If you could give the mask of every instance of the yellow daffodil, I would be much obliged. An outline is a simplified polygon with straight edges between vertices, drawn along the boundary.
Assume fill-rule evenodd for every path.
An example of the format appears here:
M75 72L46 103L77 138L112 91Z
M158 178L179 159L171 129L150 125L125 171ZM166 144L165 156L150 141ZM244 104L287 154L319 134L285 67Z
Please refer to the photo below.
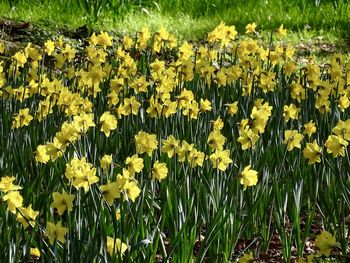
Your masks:
M75 57L76 53L76 52L75 48L68 44L67 43L62 51L62 55L65 57L63 58L69 62L72 62Z
M117 221L121 219L121 213L120 209L117 209L115 215Z
M57 138L54 138L53 141L54 142L48 143L45 145L46 149L46 154L49 155L51 160L54 161L59 157L61 157L65 149L64 149L62 145ZM44 154L44 150L42 150L43 155ZM37 150L38 152L38 149Z
M349 141L350 141L350 119L345 121L340 120L337 124L332 130L333 133L343 138L344 140Z
M85 192L88 192L91 186L99 181L99 179L96 175L96 168L94 168L92 164L87 162L85 156L80 159L74 157L70 162L66 164L66 167L65 176L69 181L76 189L83 188L84 188Z
M210 147L215 150L217 149L222 150L225 142L226 141L226 137L221 134L220 130L214 130L216 131L212 131L209 135L207 141Z
M316 133L317 129L315 124L312 120L308 122L309 123L304 124L304 131L303 133L308 135L309 139L310 138L312 134Z
M19 112L17 116L15 116L12 124L12 128L19 128L23 126L28 126L31 121L33 118L33 116L29 114L29 108L27 108L19 110Z
M49 239L49 242L52 246L56 240L62 243L65 243L65 236L68 232L68 228L64 227L61 225L61 221L60 221L56 224L49 222L47 224L47 235Z
M129 98L125 98L122 105L120 110L120 114L125 115L131 115L129 114L137 115L140 107L141 107L141 104L136 100L135 96L133 96Z
M110 168L112 161L112 155L105 155L101 158L100 163L100 165L103 170L108 170Z
M44 49L47 54L47 55L51 56L54 51L55 47L55 43L53 41L49 40L44 43L45 49Z
M287 34L287 29L284 28L282 23L281 25L278 29L277 31L278 33L281 37L285 37Z
M303 135L296 130L286 130L284 134L285 136L285 138L283 142L285 144L287 144L287 150L290 151L295 147L300 149L301 148L301 144L300 144L304 137Z
M37 248L30 248L30 255L36 258L40 258L41 254L39 249Z
M308 163L309 165L313 164L317 162L320 163L321 161L321 157L322 149L317 143L315 139L313 142L314 143L307 143L305 148L303 150L303 154L306 159L308 159Z
M238 263L255 263L256 261L254 257L252 252L248 253L250 254L246 253L241 257L239 258Z
M137 173L141 172L144 167L144 163L142 158L139 158L137 154L135 154L132 156L127 158L125 162L127 169L131 177L134 177L135 173Z
M3 196L3 200L7 202L7 208L11 213L15 214L16 212L16 208L18 208L22 207L23 202L23 198L19 192L17 191L11 191L9 192Z
M128 248L126 244L121 241L120 239L116 238L117 239L108 236L107 239L107 251L111 257L112 256L115 254L119 255L122 257L125 252L127 249Z
M222 119L220 118L222 117L218 117L215 121L211 121L213 124L213 130L215 131L219 131L223 129L224 125L224 123Z
M258 180L258 172L249 168L251 168L251 165L247 165L243 170L240 176L240 184L244 185L243 186L243 190L245 191L248 186L253 186L257 184Z
M110 207L111 206L112 206L115 199L120 198L121 196L121 194L118 183L117 182L113 182L105 185L101 185L100 188L104 198Z
M284 73L288 76L290 76L296 71L297 67L296 63L292 61L287 61L284 66ZM306 94L301 92L300 91L299 86L298 88L298 92L299 96L296 96L297 100L299 97L300 99L304 97L303 94Z
M230 116L231 116L235 115L238 111L238 103L237 101L229 104L224 105L227 107L227 111Z
M141 50L146 48L148 43L148 41L150 37L150 33L148 27L143 27L140 32L139 32L137 41L136 45L136 49L137 48Z
M86 133L90 127L95 127L94 118L94 114L92 113L86 113L84 112L80 114L75 116L74 115L73 121L79 128L81 132Z
M232 159L230 159L229 154L230 156L230 152L228 149L224 150L217 149L214 153L210 155L210 161L212 162L213 168L216 168L222 171L225 171L230 163L232 163Z
M32 205L30 205L26 208L22 207L18 208L19 212L17 214L16 220L22 224L25 230L29 225L33 228L35 224L35 220L39 213L38 211L34 211L32 208Z
M348 109L350 105L350 101L349 96L345 95L344 95L340 97L338 101L338 105L341 111L343 112L347 109Z
M161 149L161 150L163 153L167 153L168 157L171 158L173 157L179 145L179 140L176 139L173 135L169 135L167 139L163 141L163 145Z
M188 144L184 139L181 143L181 145L177 148L178 160L180 162L184 162L188 156L190 152L194 149L194 144Z
M145 132L141 131L136 135L135 134L136 148L137 153L142 154L146 152L150 156L152 156L152 152L158 148L158 143L156 134L149 134Z
M300 111L300 109L295 106L296 105L292 103L289 105L284 105L283 110L283 115L286 122L287 122L291 119L296 120L294 119L298 119L298 115Z
M244 33L251 33L255 32L255 29L257 26L255 22L252 23L247 25L245 29L246 29L246 32Z
M255 144L259 138L259 135L258 135L251 130L253 129L244 129L241 133L238 139L236 140L240 143L241 143L242 150L246 150L250 148L251 146L254 150L255 148Z
M15 61L18 67L24 67L24 65L27 61L27 59L25 55L22 51L19 51L15 53L12 57Z
M13 191L16 191L21 189L23 188L17 185L13 184L13 180L14 182L16 178L13 176L2 176L0 182L0 191L5 193Z
M5 51L5 46L4 42L1 41L0 44L0 54L3 54Z
M60 215L64 215L63 214L67 209L67 212L71 212L72 211L73 203L74 198L75 200L75 195L66 193L63 189L63 193L55 192L52 194L53 198L53 201L50 206L52 208L57 209L57 213Z
M101 115L100 120L101 127L101 131L103 131L107 138L108 137L110 136L110 132L111 130L115 130L117 127L117 121L116 117L109 112L105 112Z
M103 46L104 49L106 49L106 47L112 46L112 37L106 32L102 32L97 36L98 42L98 44L102 46Z
M147 88L149 84L146 80L146 78L145 76L141 76L140 78L134 80L130 86L130 87L134 89L135 93L137 94L141 92L147 92Z
M291 96L292 98L297 100L299 103L306 98L306 92L303 87L300 83L292 83L289 87L291 92Z
M125 36L124 34L123 41L123 45L125 50L130 50L132 47L134 42L132 38L127 34Z
M200 112L211 111L212 109L211 102L208 100L203 100L201 97L200 102Z
M337 246L337 243L335 238L332 234L325 230L324 230L320 233L322 234L317 235L315 242L315 246L319 248L319 250L318 255L320 256L325 255L323 256L329 257L332 249L333 248Z
M202 166L204 161L205 155L204 153L199 151L196 149L192 149L189 153L188 157L188 161L191 167L193 168L197 166L203 167Z
M168 169L166 165L166 163L159 163L159 161L156 161L153 166L152 171L152 178L160 181L166 178L168 174Z
M330 135L326 141L325 144L328 153L332 153L333 155L333 157L338 157L338 155L345 156L345 149L348 145L348 142L345 140L340 136L334 135Z
M138 186L137 182L133 180L127 180L124 184L121 189L123 192L124 193L123 198L124 201L129 199L133 202L135 202L135 200L139 195L141 191L141 190Z
M179 55L180 60L185 61L189 59L194 53L193 50L193 46L186 41L179 47L178 57Z

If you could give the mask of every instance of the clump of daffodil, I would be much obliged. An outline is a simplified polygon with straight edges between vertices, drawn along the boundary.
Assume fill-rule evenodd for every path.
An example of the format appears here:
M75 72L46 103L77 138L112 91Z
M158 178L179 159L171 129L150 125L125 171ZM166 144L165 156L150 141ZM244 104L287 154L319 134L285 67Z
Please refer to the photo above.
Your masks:
M47 163L50 159L54 162L57 158L61 157L66 150L68 146L81 138L81 134L86 133L88 129L95 126L93 119L93 114L82 113L73 117L73 122L64 122L62 125L61 130L56 133L52 141L47 143L44 145L38 145L35 154L35 160L39 163Z
M259 99L254 102L254 105L249 119L247 118L241 120L239 129L240 135L237 140L241 144L242 150L246 150L250 148L255 149L255 145L260 137L260 135L264 133L269 119L272 114L273 107L268 104L270 103L262 101L264 99Z
M208 38L207 39L209 43L213 43L217 42L220 43L221 47L225 47L229 45L229 43L235 39L237 35L237 32L235 26L226 26L224 22L221 22L213 31L208 34Z
M9 119L12 135L24 148L31 145L22 144L22 137L36 147L33 156L25 156L36 161L30 171L46 170L55 173L65 164L64 174L69 186L55 185L51 201L44 203L54 211L54 221L46 223L46 234L52 246L57 242L65 243L70 217L74 215L76 192L79 220L84 220L92 202L111 212L112 220L119 220L118 227L128 221L131 210L140 206L137 197L149 195L144 178L165 182L172 169L180 167L181 172L200 173L213 169L223 174L230 174L231 152L236 160L250 158L254 160L262 154L268 155L284 143L288 151L299 148L309 165L321 163L324 150L336 157L347 156L347 149L350 139L350 120L340 119L346 117L350 106L350 66L345 56L334 55L324 67L311 60L302 69L294 58L296 50L290 45L279 42L267 47L259 43L256 23L249 23L245 28L247 36L238 40L235 26L221 22L208 36L206 43L197 44L185 41L178 45L175 37L162 26L154 35L146 26L134 35L125 34L116 46L111 35L106 32L92 34L82 51L60 37L55 40L47 40L41 48L30 43L9 56L7 46L0 40L0 54L10 58L0 62L0 98L6 110L12 114ZM1 200L22 228L34 231L39 215L21 194L22 187L14 183L15 177L1 176L0 182ZM318 256L328 256L337 244L334 236L324 230L316 239L315 245L319 248ZM129 247L116 237L104 236L106 254L120 259ZM258 184L259 174L249 165L241 168L238 180L244 190ZM320 116L331 123L338 121L327 138L323 138L325 126ZM240 257L239 262L256 262L253 253L249 252ZM40 258L40 251L28 243L32 257ZM287 31L282 24L274 33L285 38ZM101 213L106 224L111 226L109 213ZM284 141L279 140L280 129L284 130ZM70 231L69 237L77 236L74 227ZM53 252L59 252L62 247L59 243ZM27 140L27 136L38 135L34 140ZM28 182L22 179L20 172L16 177L22 182ZM32 199L34 208L39 204ZM103 155L106 151L116 155ZM62 217L62 221L57 222L56 217ZM120 165L114 166L113 159ZM125 149L114 148L123 145ZM265 100L255 96L264 96ZM39 218L48 218L43 214ZM133 240L124 236L125 240Z
M128 170L124 168L121 174L117 174L116 181L118 189L119 190L115 193L109 192L105 192L110 195L110 199L109 199L111 202L111 199L119 198L119 191L120 193L120 197L122 197L124 202L130 200L134 202L141 192L141 190L136 179L131 176ZM116 185L108 185L110 186L105 186L110 189L109 187L113 187ZM108 202L107 196L104 197L107 199ZM115 192L116 188L114 188Z
M65 176L68 180L70 184L74 186L76 189L83 188L84 188L85 192L88 192L91 186L99 181L99 179L96 175L96 169L90 162L89 164L84 156L80 159L76 157L74 157L70 162L66 164L66 167Z
M17 185L13 184L14 179L16 178L12 176L5 176L1 178L0 183L0 191L3 192L3 200L7 202L7 210L14 214L16 213L16 209L21 208L23 204L23 198L19 191L17 191L22 189L22 187Z

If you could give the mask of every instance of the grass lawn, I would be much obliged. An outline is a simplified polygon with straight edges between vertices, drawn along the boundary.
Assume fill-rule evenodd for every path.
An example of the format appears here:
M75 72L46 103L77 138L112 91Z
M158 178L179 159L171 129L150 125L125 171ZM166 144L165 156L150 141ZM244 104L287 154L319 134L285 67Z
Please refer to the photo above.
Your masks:
M275 29L281 24L294 32L301 32L306 29L319 35L326 36L331 39L348 39L350 35L350 5L348 1L336 0L332 1L328 0L315 1L301 0L281 1L277 0L255 1L249 0L225 1L211 0L201 1L197 0L187 1L172 0L168 1L124 1L124 5L118 3L123 1L90 0L80 0L76 1L66 0L53 1L49 0L40 1L36 0L19 0L15 1L1 1L0 6L0 13L4 17L19 20L27 21L47 27L60 28L66 27L72 29L87 25L94 30L106 30L121 33L139 31L145 24L154 32L164 26L177 37L183 39L203 39L204 35L222 21L235 25L240 33L244 33L244 28L248 23L255 22L259 30L268 31ZM85 2L101 3L101 8L90 9L83 6Z

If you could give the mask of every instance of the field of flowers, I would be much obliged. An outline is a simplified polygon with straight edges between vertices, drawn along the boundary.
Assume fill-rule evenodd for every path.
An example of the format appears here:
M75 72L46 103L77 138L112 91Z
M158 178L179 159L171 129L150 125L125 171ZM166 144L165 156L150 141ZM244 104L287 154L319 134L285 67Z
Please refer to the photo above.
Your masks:
M310 59L306 64L296 63L294 48L283 41L288 31L282 25L271 34L271 43L261 43L254 23L247 25L245 34L239 35L235 27L222 23L207 35L207 41L200 43L180 42L163 27L153 35L146 29L118 40L105 32L95 33L78 48L60 38L47 40L43 46L30 44L10 55L5 42L0 42L0 255L4 262L236 262L261 262L278 261L319 262L327 257L348 263L350 231L347 224L350 211L350 159L348 149L350 138L350 61L342 54L333 55L322 65Z

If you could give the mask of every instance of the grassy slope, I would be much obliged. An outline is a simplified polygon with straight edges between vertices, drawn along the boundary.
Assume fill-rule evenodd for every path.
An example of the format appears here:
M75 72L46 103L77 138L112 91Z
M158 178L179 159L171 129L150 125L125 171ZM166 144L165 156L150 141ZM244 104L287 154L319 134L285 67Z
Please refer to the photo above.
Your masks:
M190 1L168 0L159 0L157 4L149 1L143 1L143 7L129 7L125 10L119 10L118 13L122 13L125 17L118 17L116 12L107 7L102 10L97 21L93 22L91 16L86 14L76 1L64 0L56 1L48 0L44 1L32 0L25 1L21 0L11 9L7 1L0 3L0 16L17 20L29 21L39 25L50 25L49 29L66 27L73 29L86 24L94 30L112 30L118 33L127 32L135 32L147 24L154 32L162 25L166 26L171 32L183 39L202 39L206 32L210 31L221 21L236 25L240 33L244 33L244 28L246 24L254 21L259 25L258 29L268 31L277 27L282 23L288 28L296 32L302 32L306 26L312 35L316 34L321 35L331 40L348 38L350 33L350 4L340 0L335 4L331 1L323 0L318 7L313 1L300 0L284 1L275 0L265 1L239 0L235 1L219 0L204 1L194 0Z

